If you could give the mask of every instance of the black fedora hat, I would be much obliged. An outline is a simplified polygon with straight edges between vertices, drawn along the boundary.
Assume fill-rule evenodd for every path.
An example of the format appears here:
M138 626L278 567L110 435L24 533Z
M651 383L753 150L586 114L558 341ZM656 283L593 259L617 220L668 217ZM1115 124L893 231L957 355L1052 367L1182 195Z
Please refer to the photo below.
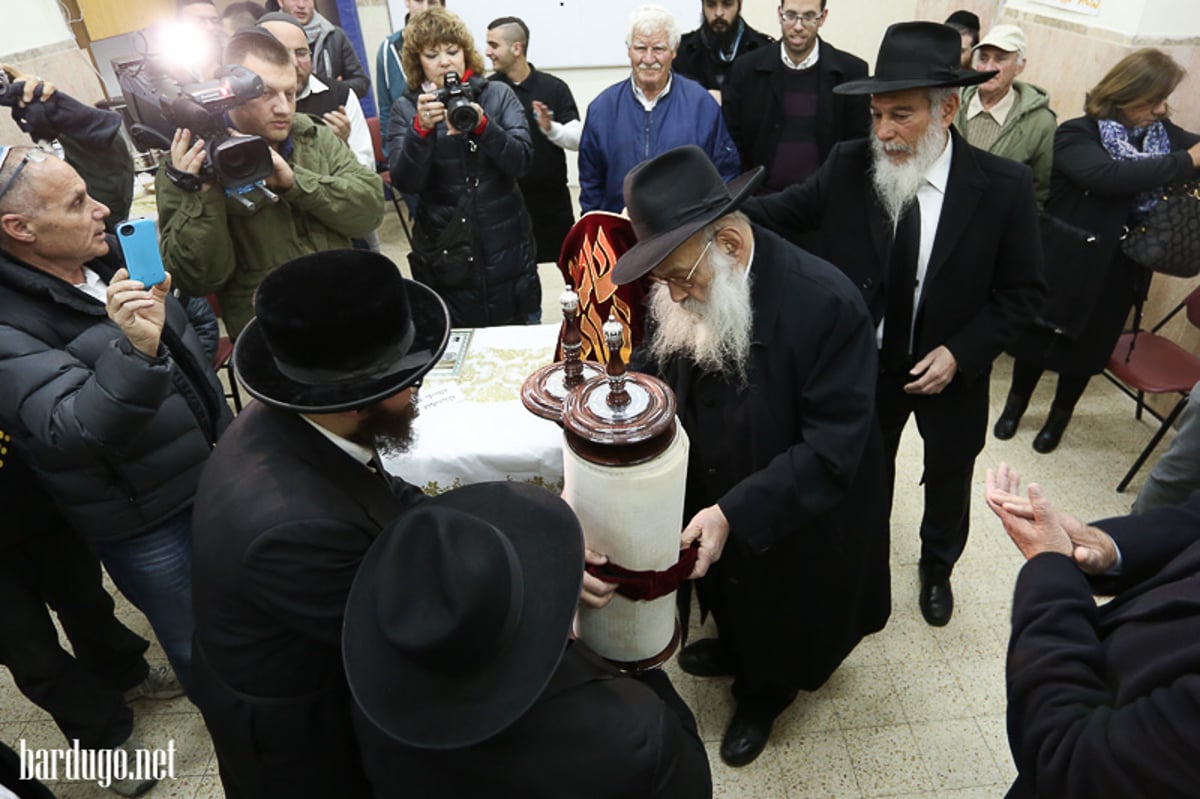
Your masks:
M458 749L489 739L515 722L533 705L553 676L563 655L579 596L584 565L582 528L569 505L541 487L505 482L475 484L443 494L404 512L379 536L365 556L349 593L343 626L342 647L348 683L357 706L378 729L404 744L429 749Z
M380 254L358 250L331 250L300 257L277 268L259 284L254 301L256 316L237 338L233 358L235 374L251 395L268 404L297 412L328 413L365 407L405 389L430 370L446 349L450 327L448 311L442 299L426 286L403 278L394 263Z
M846 82L833 87L836 94L851 95L875 94L919 88L948 88L975 85L983 82L995 75L996 71L965 70L961 68L961 35L949 26L933 22L917 21L892 24L886 31L878 53L875 74L867 78Z
M761 166L743 174L726 184L704 151L695 145L686 145L669 150L634 167L625 177L623 190L624 198L638 243L623 254L613 269L613 280L618 284L630 283L652 270L685 241L706 225L737 208L762 181L765 169Z

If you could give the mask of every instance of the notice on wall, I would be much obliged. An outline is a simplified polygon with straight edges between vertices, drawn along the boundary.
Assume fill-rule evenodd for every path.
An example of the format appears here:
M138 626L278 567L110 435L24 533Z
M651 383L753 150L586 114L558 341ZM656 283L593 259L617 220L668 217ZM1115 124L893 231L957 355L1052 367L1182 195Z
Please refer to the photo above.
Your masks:
M1099 15L1102 0L1034 0L1034 2L1058 8L1066 11L1090 15Z

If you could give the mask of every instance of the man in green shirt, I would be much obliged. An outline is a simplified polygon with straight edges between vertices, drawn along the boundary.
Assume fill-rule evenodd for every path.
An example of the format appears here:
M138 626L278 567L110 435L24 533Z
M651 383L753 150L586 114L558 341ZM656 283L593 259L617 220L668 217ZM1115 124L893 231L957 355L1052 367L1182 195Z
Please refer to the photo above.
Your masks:
M227 112L238 132L261 136L270 145L274 171L264 182L277 201L258 188L244 196L256 205L253 211L209 180L196 180L205 159L204 144L184 128L175 132L170 162L160 169L156 182L164 262L179 287L193 295L217 294L230 336L235 337L253 316L252 296L260 281L275 267L304 254L351 246L351 240L376 229L385 210L381 182L373 171L359 164L344 143L327 127L306 116L295 114L296 72L289 51L267 32L250 30L234 35L225 53L225 63L241 65L262 77L265 94Z

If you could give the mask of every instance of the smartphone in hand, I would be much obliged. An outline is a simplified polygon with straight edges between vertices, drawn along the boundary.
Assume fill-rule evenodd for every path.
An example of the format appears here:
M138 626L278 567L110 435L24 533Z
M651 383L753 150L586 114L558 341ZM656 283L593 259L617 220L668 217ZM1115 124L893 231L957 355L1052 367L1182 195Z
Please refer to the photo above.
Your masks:
M166 276L160 253L155 222L147 217L123 221L117 225L116 230L130 278L141 282L147 289L162 282Z

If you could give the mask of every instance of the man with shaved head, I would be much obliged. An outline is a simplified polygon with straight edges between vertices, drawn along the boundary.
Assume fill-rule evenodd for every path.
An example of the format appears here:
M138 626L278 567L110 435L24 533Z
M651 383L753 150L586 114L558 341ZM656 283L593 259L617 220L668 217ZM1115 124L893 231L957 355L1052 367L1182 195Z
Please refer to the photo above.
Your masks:
M564 149L578 150L582 125L573 95L566 83L554 76L536 69L527 59L530 34L527 25L518 17L503 17L492 21L488 26L485 56L490 59L496 72L488 79L508 84L523 106L532 135L534 157L528 172L519 179L519 185L532 220L539 262L556 262L564 240L575 220L567 183L567 167Z

